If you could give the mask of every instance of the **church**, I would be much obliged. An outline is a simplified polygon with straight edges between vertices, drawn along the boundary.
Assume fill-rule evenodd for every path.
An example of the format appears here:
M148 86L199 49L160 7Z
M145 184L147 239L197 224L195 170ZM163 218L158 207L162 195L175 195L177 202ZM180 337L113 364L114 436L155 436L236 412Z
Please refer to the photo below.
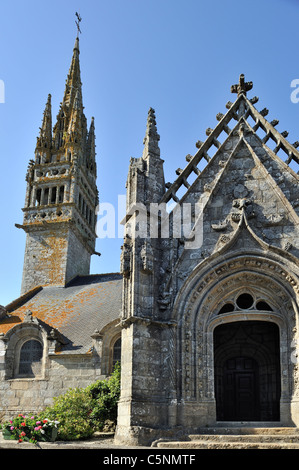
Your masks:
M194 155L187 154L174 182L165 182L155 112L151 107L148 112L142 157L130 159L126 185L127 195L124 237L120 259L120 273L90 275L90 257L95 254L96 211L99 201L96 179L97 174L94 118L88 125L84 113L79 55L79 40L77 36L62 102L54 126L52 122L51 95L47 100L34 156L28 167L23 223L15 225L26 233L26 243L21 294L19 298L0 308L0 416L7 418L19 412L37 412L52 403L52 399L70 388L86 386L109 375L117 361L121 361L121 388L115 442L121 444L148 445L163 436L230 423L257 423L261 426L299 426L299 374L296 346L298 329L299 266L298 191L299 143L289 144L287 131L279 132L276 128L278 121L267 121L268 109L257 110L258 97L246 97L253 87L242 74L230 90L235 100L226 102L226 112L217 114L217 126L206 130L206 141L197 141Z

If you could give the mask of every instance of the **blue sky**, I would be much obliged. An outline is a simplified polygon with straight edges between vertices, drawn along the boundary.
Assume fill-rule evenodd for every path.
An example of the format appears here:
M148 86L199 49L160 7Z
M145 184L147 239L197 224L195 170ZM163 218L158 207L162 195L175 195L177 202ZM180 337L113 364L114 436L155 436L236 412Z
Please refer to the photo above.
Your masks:
M248 3L237 0L105 0L53 0L49 2L12 0L1 3L0 26L0 79L5 83L5 103L0 103L0 155L1 161L0 184L1 227L0 236L0 304L5 305L20 295L26 233L14 227L14 223L22 224L26 184L25 177L28 162L33 156L42 116L48 93L52 94L53 122L62 99L76 34L75 11L79 11L82 17L80 43L81 73L85 111L88 122L95 116L99 192L101 201L117 205L118 195L124 195L129 159L141 156L148 108L155 108L166 181L172 181L176 178L175 169L185 166L185 156L196 152L195 141L205 139L205 130L216 125L216 113L226 111L225 104L237 97L230 94L230 86L237 82L241 73L255 85L248 97L257 95L260 99L256 106L259 110L266 106L269 110L268 120L279 119L278 131L288 130L290 143L299 140L299 105L290 100L292 80L299 79L299 0L252 0ZM121 238L97 240L97 251L103 253L101 257L92 257L91 273L119 272Z

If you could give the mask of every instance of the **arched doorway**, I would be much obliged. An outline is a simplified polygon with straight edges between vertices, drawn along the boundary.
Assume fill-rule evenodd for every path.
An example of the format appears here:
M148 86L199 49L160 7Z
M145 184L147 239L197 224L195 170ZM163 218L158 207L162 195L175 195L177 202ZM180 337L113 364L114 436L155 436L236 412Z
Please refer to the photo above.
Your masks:
M275 323L263 321L235 321L217 326L214 331L214 363L216 410L217 421L280 421L279 408L281 388L280 365L279 328Z

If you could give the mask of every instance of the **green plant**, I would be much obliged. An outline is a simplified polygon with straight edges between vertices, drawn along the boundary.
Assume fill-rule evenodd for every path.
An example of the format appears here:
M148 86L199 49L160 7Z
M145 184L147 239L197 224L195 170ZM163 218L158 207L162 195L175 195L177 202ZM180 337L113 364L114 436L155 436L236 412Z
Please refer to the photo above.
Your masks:
M120 394L120 364L117 363L112 374L108 380L100 380L86 388L94 399L94 404L90 416L91 423L95 430L102 430L107 420L112 421L116 424L117 416L117 406Z
M42 416L47 416L51 419L58 420L60 424L58 438L61 440L70 440L85 439L91 436L94 430L93 429L91 421L89 417L93 407L93 399L91 395L87 390L79 388L73 388L75 389L70 389L64 394L58 397L54 398L54 402L52 406L47 408L44 412L41 413Z

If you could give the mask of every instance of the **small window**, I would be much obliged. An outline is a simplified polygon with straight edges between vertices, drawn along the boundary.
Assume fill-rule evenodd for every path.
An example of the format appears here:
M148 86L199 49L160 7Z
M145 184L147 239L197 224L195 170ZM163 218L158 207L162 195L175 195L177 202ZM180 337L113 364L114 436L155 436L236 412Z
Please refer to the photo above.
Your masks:
M252 307L254 300L252 296L249 294L245 293L243 294L242 294L238 297L236 302L238 307L241 309L248 309Z
M29 377L33 377L37 376L41 374L41 368L42 364L41 361L43 353L43 349L42 345L39 341L35 340L29 340L24 343L22 347L20 352L19 371L19 376Z
M258 301L256 305L257 310L273 311L272 310L272 309L268 304L267 302L263 301Z
M234 305L230 303L225 304L223 307L222 307L218 313L218 314L222 314L227 313L234 311Z
M113 352L113 370L115 366L116 364L121 362L121 338L120 338L114 343Z
M64 186L62 186L59 188L59 192L58 201L59 203L63 203L64 201Z

